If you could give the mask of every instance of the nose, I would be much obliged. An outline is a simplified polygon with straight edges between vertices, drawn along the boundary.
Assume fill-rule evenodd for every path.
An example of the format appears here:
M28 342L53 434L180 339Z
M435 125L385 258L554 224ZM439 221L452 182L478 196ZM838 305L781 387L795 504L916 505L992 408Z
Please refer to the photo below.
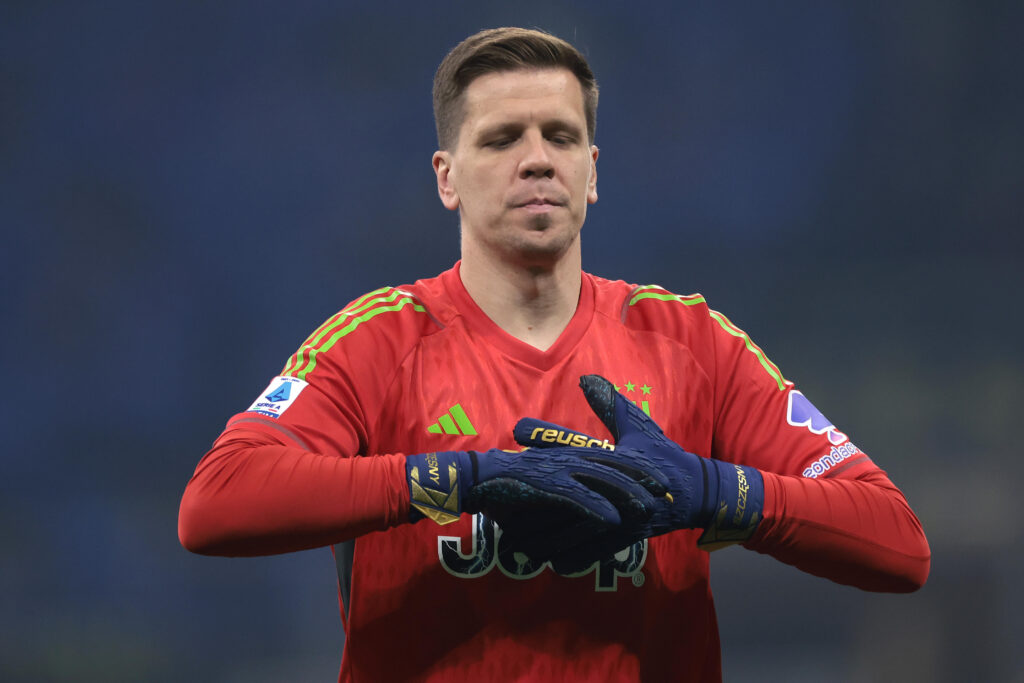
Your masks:
M523 148L523 156L520 161L520 177L525 179L533 177L540 178L552 178L554 174L554 166L549 155L545 139L540 133L527 134Z

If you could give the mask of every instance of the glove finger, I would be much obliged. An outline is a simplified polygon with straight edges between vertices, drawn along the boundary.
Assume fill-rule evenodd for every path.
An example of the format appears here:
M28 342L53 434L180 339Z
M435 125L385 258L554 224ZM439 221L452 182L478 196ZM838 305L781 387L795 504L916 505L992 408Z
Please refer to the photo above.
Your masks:
M597 447L611 450L615 447L606 440L598 439L586 433L568 428L560 425L535 418L521 418L514 427L513 434L515 441L522 446L536 448L548 448L560 446L591 447Z
M590 508L608 523L621 522L620 513L628 511L626 517L636 517L634 510L654 510L656 498L662 497L667 482L656 465L640 453L630 453L584 447L554 447L543 449L528 449L518 454L523 461L535 463L528 469L517 472L515 478L541 490L575 499ZM609 514L609 507L614 507L616 514Z
M589 519L615 525L622 519L618 510L605 496L570 477L539 482L528 482L512 478L502 477L489 480L472 487L468 504L465 508L470 511L481 511L501 525L522 516L531 515L547 515L551 518L560 516L572 520Z
M513 434L517 443L528 448L542 449L563 446L598 448L613 451L615 447L606 440L600 440L583 432L570 429L564 426L534 418L522 418L516 424ZM620 460L611 460L597 456L591 457L584 456L587 460L599 463L617 470L640 483L654 495L659 497L665 494L669 482L653 464L646 470Z
M615 390L613 384L599 375L585 375L580 378L580 385L589 404L594 412L610 431L617 444L621 446L626 444L630 434L638 431L656 439L666 439L658 424L631 401Z
M613 451L605 451L592 448L573 448L546 452L561 455L571 455L579 459L584 466L571 468L570 478L611 503L619 513L621 520L641 521L649 518L656 506L656 499L664 495L669 481L660 482L665 477L654 463L640 455ZM627 460L632 456L640 462Z
M649 519L653 513L654 496L649 495L642 498L616 484L589 473L576 473L571 476L575 480L604 497L616 508L623 522L634 523L640 523Z
M583 457L590 462L596 463L620 472L642 486L655 497L663 497L669 489L670 482L658 466L652 461L638 453L625 450L621 450L613 455L600 453Z
M615 452L592 448L565 447L542 449L527 449L519 453L490 452L477 455L473 477L482 483L470 488L467 498L471 500L471 506L464 508L473 512L474 491L480 494L487 493L493 501L519 508L540 504L551 505L556 500L585 507L606 523L617 524L621 521L620 507L628 517L636 517L636 510L655 509L655 497L645 486L617 469L586 459L600 454L612 460L626 460ZM656 470L652 463L642 469ZM551 496L550 501L542 496Z

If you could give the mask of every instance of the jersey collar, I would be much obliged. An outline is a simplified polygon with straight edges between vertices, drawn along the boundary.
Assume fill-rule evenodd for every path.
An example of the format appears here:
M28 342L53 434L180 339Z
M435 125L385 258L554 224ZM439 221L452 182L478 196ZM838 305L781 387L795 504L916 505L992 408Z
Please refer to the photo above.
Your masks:
M459 274L461 265L459 260L454 267L442 274L442 281L469 333L483 340L511 358L544 371L549 370L568 356L586 333L593 319L595 307L594 283L591 275L582 272L580 297L574 315L555 343L544 352L516 338L501 328L487 316L467 292Z

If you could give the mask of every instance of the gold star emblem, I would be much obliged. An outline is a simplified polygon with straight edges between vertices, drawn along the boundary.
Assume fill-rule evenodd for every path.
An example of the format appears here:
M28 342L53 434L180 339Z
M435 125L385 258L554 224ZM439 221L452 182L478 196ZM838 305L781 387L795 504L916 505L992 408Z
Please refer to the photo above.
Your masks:
M628 392L632 392L635 390L635 386L636 385L631 382L627 382L625 385L627 393Z
M641 388L642 393L646 395L646 394L650 394L652 387L649 386L645 383Z

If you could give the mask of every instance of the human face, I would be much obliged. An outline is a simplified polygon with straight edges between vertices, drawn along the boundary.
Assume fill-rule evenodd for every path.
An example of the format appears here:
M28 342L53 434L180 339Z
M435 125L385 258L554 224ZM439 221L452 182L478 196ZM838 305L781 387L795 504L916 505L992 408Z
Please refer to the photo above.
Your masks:
M565 68L545 68L491 73L474 79L464 92L464 117L454 149L435 153L433 159L441 201L447 209L460 211L464 258L468 249L482 250L512 262L538 264L558 259L573 247L578 248L578 237L589 205L597 201L596 178L597 147L588 144L582 89L574 75Z

